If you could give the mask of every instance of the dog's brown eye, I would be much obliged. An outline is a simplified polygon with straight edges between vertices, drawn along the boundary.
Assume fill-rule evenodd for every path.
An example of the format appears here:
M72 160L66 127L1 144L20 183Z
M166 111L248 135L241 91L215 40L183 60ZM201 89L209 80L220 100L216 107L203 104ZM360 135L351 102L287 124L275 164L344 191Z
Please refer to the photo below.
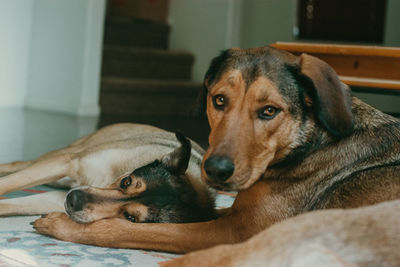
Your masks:
M224 96L220 94L219 95L213 96L213 104L216 109L223 109L226 104L226 100Z
M267 106L260 110L259 114L258 112L258 117L261 119L268 120L273 118L278 114L279 110L276 108L272 106Z
M132 215L126 212L125 211L124 216L127 220L132 222L136 222L136 220L135 216Z
M120 187L123 189L125 189L130 186L132 182L132 178L130 176L126 176L128 177L123 178L120 183Z

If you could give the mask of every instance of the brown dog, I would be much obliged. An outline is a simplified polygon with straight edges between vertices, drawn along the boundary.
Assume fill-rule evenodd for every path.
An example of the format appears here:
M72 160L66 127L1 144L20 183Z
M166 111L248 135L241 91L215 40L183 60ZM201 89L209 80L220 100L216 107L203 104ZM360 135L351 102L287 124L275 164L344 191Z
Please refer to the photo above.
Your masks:
M203 160L202 169L203 179L215 187L230 190L240 190L233 206L217 219L207 222L183 224L133 224L121 219L103 220L84 226L71 221L63 214L52 214L35 222L35 228L40 232L65 240L82 243L114 247L155 249L176 252L186 252L222 244L242 242L277 222L312 210L335 208L355 208L400 198L400 121L384 114L350 95L348 87L340 82L334 70L321 60L305 54L298 57L271 47L249 49L230 49L214 59L206 75L203 96L207 101L207 114L211 128L209 147ZM374 213L375 209L360 209L360 213ZM291 227L298 227L294 221ZM313 220L316 224L321 220Z

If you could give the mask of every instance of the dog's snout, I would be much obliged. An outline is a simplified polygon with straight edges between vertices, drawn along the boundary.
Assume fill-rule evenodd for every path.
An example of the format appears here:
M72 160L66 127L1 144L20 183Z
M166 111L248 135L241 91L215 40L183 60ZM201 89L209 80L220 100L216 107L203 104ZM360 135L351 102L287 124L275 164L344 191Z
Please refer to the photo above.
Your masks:
M79 211L83 210L83 208L85 201L85 194L82 190L76 189L78 190L73 190L70 192L68 194L66 198L66 204L68 208L69 209L73 211Z
M226 157L216 156L211 156L205 161L204 165L204 169L208 177L213 180L218 181L226 181L233 174L235 166L231 159L230 159Z

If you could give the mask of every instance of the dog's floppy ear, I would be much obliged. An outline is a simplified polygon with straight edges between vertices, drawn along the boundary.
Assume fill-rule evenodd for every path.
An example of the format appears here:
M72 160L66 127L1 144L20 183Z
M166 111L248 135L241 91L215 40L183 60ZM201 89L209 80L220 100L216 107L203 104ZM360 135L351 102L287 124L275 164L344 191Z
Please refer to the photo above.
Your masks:
M352 111L352 106L349 88L340 81L335 71L325 62L315 57L303 53L299 58L300 72L309 82L313 88L311 88L312 92L308 92L312 100L312 104L319 120L331 134L337 137L345 136L351 133L353 129L354 123Z
M190 114L195 117L199 118L201 117L205 117L206 113L206 104L208 91L204 84L198 94L196 99L194 103L191 107L190 110Z
M203 86L197 97L196 102L191 109L192 114L197 117L205 116L206 112L206 103L208 91L208 86L217 79L226 62L227 57L228 59L229 50L223 50L217 57L213 58L207 71L206 72L203 82Z
M189 140L181 133L180 132L176 132L175 134L177 138L181 145L181 146L175 149L175 150L168 154L162 157L161 160L162 164L172 173L177 175L184 174L187 170L191 154L191 144Z

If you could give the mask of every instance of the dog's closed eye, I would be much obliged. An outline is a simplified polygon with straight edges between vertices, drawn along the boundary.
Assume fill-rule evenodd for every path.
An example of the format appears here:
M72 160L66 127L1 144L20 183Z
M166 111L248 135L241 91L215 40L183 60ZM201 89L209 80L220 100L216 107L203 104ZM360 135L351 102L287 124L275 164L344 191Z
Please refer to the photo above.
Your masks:
M141 223L148 222L149 217L151 217L150 210L146 205L136 202L132 202L132 203L125 205L123 212L123 217L127 220L131 222L137 223ZM159 222L161 221L157 221L155 222Z
M130 214L126 212L124 212L124 216L128 221L133 222L137 222L137 220L135 216Z

